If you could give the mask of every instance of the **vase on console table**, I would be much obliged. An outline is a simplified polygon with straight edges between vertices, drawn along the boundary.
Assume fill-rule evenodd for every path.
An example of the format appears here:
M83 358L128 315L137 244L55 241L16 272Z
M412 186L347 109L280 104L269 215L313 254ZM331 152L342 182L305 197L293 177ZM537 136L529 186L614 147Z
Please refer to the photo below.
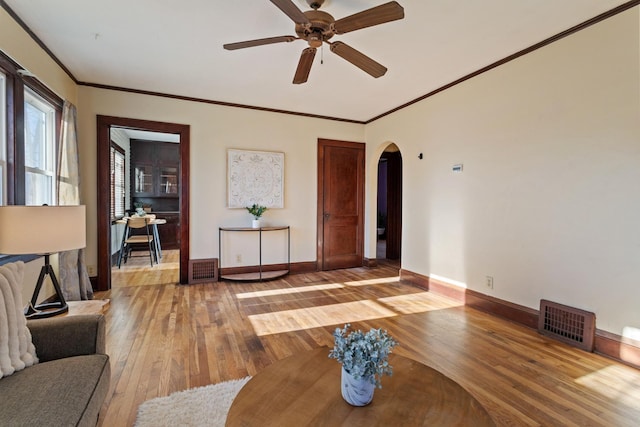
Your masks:
M261 217L267 209L267 207L254 203L252 206L246 207L247 211L253 216L252 228L260 228L260 221Z

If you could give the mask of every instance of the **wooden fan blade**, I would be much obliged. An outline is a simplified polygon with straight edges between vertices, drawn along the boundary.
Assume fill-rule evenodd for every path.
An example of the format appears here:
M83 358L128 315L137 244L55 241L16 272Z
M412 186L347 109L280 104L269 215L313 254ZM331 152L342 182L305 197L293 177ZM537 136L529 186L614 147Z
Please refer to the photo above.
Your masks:
M245 41L241 42L231 43L223 45L224 49L229 50L233 50L264 45L283 42L291 42L298 39L297 37L293 36L278 36L274 37Z
M395 1L394 1L363 11L335 21L333 26L335 34L342 34L369 27L404 18L404 10L402 6Z
M330 44L330 50L334 53L376 78L383 76L386 72L387 68L348 45L339 41Z
M316 48L309 47L303 50L296 71L293 81L294 84L299 84L304 83L307 81L313 62L316 52Z
M303 12L290 0L270 0L275 5L291 19L298 24L310 24L309 20Z

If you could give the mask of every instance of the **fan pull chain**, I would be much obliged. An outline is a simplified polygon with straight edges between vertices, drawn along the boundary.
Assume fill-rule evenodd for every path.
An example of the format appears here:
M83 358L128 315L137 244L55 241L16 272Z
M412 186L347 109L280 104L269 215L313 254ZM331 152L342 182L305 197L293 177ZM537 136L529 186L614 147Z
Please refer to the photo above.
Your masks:
M324 46L324 42L321 46L321 64L322 66L324 62L323 61Z

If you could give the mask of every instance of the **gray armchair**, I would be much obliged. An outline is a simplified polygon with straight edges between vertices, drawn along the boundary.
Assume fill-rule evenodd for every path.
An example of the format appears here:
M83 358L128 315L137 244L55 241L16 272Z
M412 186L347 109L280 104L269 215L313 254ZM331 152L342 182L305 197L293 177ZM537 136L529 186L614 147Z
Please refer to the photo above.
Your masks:
M109 358L105 351L105 323L103 315L79 315L29 320L27 325L32 335L33 342L40 362L24 369L0 380L0 425L23 426L96 426L99 412L109 390L110 376Z

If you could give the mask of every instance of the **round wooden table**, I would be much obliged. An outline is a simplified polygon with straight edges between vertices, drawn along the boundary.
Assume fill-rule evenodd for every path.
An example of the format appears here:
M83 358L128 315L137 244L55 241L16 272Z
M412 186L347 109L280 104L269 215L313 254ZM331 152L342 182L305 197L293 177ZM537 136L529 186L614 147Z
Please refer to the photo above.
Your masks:
M329 349L325 347L298 354L276 362L253 377L241 390L233 402L226 421L226 426L372 426L376 425L429 426L495 426L494 422L477 400L458 384L439 372L418 362L395 354L391 355L389 360L393 368L393 376L385 376L382 380L382 389L375 389L373 401L365 407L354 407L345 402L341 395L341 366L336 360L328 358Z

